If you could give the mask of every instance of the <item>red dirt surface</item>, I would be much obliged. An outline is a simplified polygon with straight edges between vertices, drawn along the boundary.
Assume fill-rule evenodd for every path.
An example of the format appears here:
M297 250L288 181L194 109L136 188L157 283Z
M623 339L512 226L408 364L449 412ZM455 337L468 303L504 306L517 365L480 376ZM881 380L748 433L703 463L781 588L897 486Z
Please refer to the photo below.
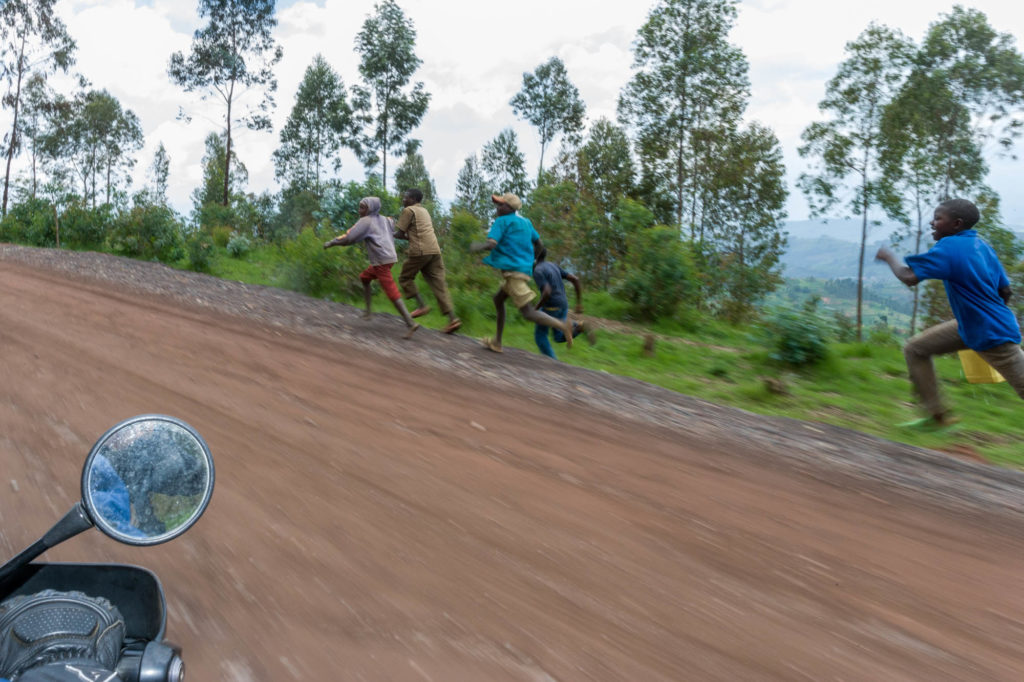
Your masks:
M574 369L523 353L488 354L470 341L425 330L403 343L400 322L384 315L367 324L345 306L239 285L221 297L241 302L233 312L212 303L214 280L149 264L124 264L139 274L133 284L108 274L123 266L106 257L51 253L44 264L11 249L0 255L0 556L8 557L38 537L77 500L81 462L94 441L114 422L145 411L176 415L199 429L215 455L218 485L206 516L187 535L159 548L127 548L92 530L43 556L46 560L128 562L152 568L164 582L169 608L168 639L181 644L192 680L630 680L1024 680L1024 519L1021 475L828 427L749 415L614 377ZM292 314L332 320L319 327L270 320L275 305ZM178 290L156 289L163 277Z

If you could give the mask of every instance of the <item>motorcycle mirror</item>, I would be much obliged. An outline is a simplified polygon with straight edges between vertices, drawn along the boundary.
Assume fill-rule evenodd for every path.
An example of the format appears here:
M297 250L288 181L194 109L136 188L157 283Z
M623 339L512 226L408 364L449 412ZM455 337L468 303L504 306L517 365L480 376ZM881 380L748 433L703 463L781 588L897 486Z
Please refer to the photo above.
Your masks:
M94 445L85 462L82 478L82 501L89 518L101 531L120 542L136 545L152 545L166 542L183 533L196 522L205 510L212 495L215 477L212 457L206 444L197 431L183 421L170 416L149 414L133 417L112 427Z

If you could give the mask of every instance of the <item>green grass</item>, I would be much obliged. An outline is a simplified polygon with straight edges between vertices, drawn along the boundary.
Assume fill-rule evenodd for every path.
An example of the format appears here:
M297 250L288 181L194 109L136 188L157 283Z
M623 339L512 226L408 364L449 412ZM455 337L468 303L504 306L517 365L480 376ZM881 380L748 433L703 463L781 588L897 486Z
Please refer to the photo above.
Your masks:
M964 380L957 356L938 358L936 364L944 396L961 422L955 430L941 434L910 432L895 425L920 416L915 407L902 353L898 345L831 344L828 359L814 367L796 370L773 362L758 329L704 321L694 330L670 321L647 328L635 323L618 323L615 331L600 329L594 347L579 337L572 351L557 343L554 349L560 360L573 365L639 379L678 392L757 413L836 425L923 447L978 455L1005 466L1024 467L1024 430L1020 425L1021 401L1007 384L971 385ZM220 250L210 266L213 275L244 282L281 286L281 256L273 247L260 247L240 259L230 258ZM456 312L465 324L459 333L473 338L494 334L494 315L491 293L453 290ZM538 353L533 338L533 325L526 322L509 306L503 345ZM621 320L628 312L628 306L603 292L583 292L586 315ZM643 351L643 336L649 332L657 335L654 354L648 358ZM393 312L390 304L378 291L373 306L377 312ZM441 328L445 321L436 312L425 319L425 326ZM766 385L765 378L780 380L786 393L771 392ZM362 303L331 295L330 299L358 304ZM423 286L425 299L434 306L432 298Z

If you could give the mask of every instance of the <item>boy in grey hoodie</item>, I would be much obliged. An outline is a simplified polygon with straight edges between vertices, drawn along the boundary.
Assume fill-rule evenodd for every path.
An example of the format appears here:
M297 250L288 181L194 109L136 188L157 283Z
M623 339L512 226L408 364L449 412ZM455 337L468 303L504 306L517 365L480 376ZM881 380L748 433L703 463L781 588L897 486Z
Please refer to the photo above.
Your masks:
M397 259L394 241L394 224L393 219L379 215L381 204L379 197L366 197L361 200L358 208L360 219L345 233L323 244L324 249L339 245L344 246L361 242L365 244L370 266L359 275L363 285L366 308L363 318L368 319L372 316L372 299L371 282L375 279L379 281L384 291L404 320L408 329L405 338L410 338L420 326L410 315L393 278L391 270Z

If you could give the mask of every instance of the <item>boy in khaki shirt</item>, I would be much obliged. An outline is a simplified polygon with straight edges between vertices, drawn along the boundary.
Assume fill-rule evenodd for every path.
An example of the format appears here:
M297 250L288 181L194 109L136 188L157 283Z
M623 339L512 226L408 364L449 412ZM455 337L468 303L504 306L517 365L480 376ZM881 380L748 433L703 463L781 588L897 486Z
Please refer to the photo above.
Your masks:
M422 273L438 302L442 313L448 317L449 321L442 331L450 335L462 325L461 321L455 316L446 281L445 266L429 213L421 204L423 196L419 189L414 188L403 192L403 209L397 221L395 238L409 241L408 255L400 273L398 282L404 296L417 302L417 308L410 314L414 318L430 313L430 307L425 304L415 283L416 274Z

